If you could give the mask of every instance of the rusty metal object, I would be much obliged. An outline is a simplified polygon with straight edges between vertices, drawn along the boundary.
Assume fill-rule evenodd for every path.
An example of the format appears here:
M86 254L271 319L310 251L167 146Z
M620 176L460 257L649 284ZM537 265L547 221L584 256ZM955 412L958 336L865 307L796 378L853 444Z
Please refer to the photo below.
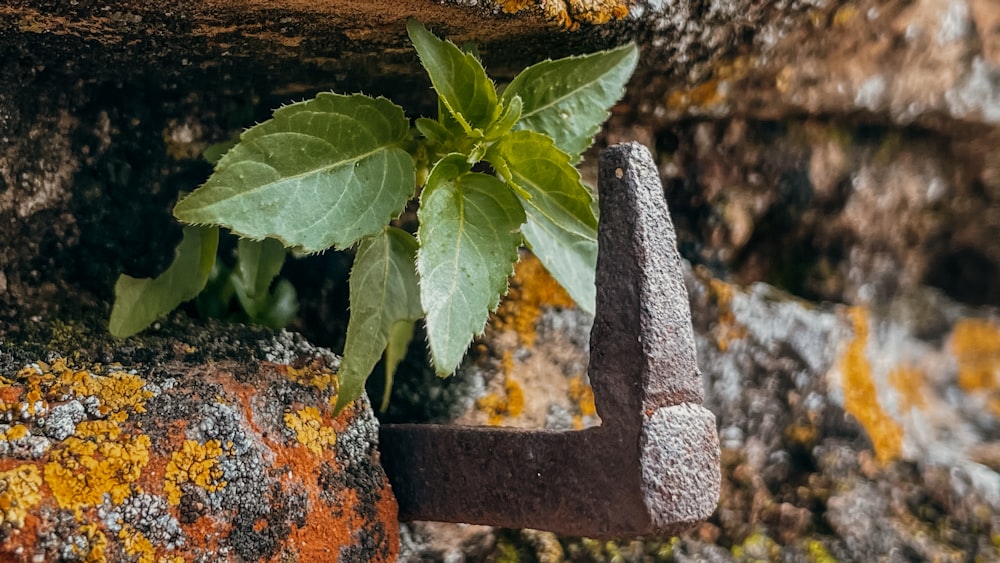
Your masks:
M704 391L696 361L690 311L674 231L666 208L657 171L647 150L637 143L612 146L601 155L599 183L601 213L597 275L597 313L591 336L590 378L602 426L580 431L554 431L436 425L383 425L381 432L382 461L398 499L401 520L434 520L550 530L561 534L600 537L674 534L711 515L719 498L720 458L714 415L701 406Z

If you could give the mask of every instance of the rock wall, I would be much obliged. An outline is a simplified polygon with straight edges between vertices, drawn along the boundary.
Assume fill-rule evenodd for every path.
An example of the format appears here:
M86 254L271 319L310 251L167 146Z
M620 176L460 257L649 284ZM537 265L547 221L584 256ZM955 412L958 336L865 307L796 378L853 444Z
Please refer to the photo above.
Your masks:
M196 187L211 170L199 157L205 148L266 117L277 104L325 89L387 95L414 116L428 113L434 102L404 36L404 20L411 14L457 41L478 40L487 68L503 79L530 62L636 40L643 50L641 66L596 148L620 140L640 140L655 152L684 257L693 265L687 281L698 335L699 360L724 443L725 492L712 521L675 540L601 543L540 533L422 524L403 528L403 558L571 560L830 560L997 558L999 494L1000 300L1000 8L989 0L671 0L301 2L294 0L73 2L6 0L0 6L0 228L0 350L33 349L4 366L6 378L55 352L68 359L73 353L32 332L39 323L83 323L95 335L108 312L117 274L152 275L165 268L181 232L168 213L178 194ZM575 428L598 424L586 376L588 322L525 256L513 294L459 376L440 384L425 366L423 344L413 344L386 417ZM332 254L289 263L284 273L297 284L303 308L294 327L318 344L339 349L343 344L349 256ZM593 152L584 161L584 174L593 178ZM25 483L28 469L4 477Z

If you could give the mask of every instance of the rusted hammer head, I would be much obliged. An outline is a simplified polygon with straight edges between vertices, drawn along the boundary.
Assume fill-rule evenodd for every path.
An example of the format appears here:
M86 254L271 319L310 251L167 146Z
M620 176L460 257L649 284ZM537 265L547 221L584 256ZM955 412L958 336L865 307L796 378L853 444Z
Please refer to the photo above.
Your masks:
M720 458L714 415L702 407L703 389L696 361L689 306L674 234L656 168L646 148L630 142L608 148L601 154L599 181L601 215L597 275L597 313L591 336L590 378L602 424L595 428L574 432L432 425L384 425L381 432L383 462L398 501L401 519L451 521L507 527L545 529L564 534L599 537L673 534L709 517L719 500Z

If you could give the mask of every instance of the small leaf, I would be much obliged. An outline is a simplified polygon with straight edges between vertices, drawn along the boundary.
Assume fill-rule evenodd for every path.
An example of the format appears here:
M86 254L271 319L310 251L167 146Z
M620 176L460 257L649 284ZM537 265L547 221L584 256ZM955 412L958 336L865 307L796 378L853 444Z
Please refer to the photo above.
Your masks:
M516 196L498 178L480 173L463 173L464 160L461 155L449 155L432 170L418 210L420 248L417 259L421 300L424 309L431 353L438 375L447 376L456 369L474 335L482 333L489 313L498 305L500 296L506 292L521 240L518 229L525 220L524 211Z
M510 132L520 118L522 113L522 102L520 97L515 95L509 102L504 113L490 128L486 135L487 140L496 140Z
M286 279L279 279L264 305L252 320L271 328L277 329L286 327L294 320L298 313L299 305L296 291L292 283Z
M110 333L117 338L124 338L141 332L158 319L184 302L194 298L204 288L214 264L218 241L218 229L203 227L185 227L182 241L175 249L175 258L167 270L157 277L140 279L124 275L120 276L115 286L115 300L109 324Z
M527 244L553 277L562 285L583 310L593 313L596 299L595 277L597 244L597 221L591 205L592 198L588 189L582 184L579 173L571 164L569 155L557 148L551 139L544 135L530 131L517 131L503 138L492 146L487 158L507 182L516 186L527 216L527 222L522 229ZM523 197L522 192L530 195L530 199Z
M417 277L414 265L417 243L411 235L397 228L386 227L375 236L363 239L358 249L350 276L350 315L343 358L338 376L339 385L336 409L337 412L364 393L364 383L386 348L394 325L400 321L414 321L422 315Z
M557 146L571 156L572 161L577 161L583 151L589 147L594 136L608 116L610 107L623 96L625 86L637 64L638 50L633 43L615 49L582 56L543 62L529 67L516 76L502 94L505 102L519 95L523 102L523 113L515 129L528 129L547 134L554 138Z
M448 142L452 136L450 131L438 121L427 118L417 118L415 121L415 126L420 133L430 141L441 144Z
M470 133L475 129L485 130L498 116L500 109L495 86L486 74L485 70L474 54L464 52L450 41L438 39L419 22L411 18L407 23L407 31L429 76L434 87L449 112L459 121L466 133Z
M347 248L363 237L377 232L399 212L413 193L415 177L413 158L400 147L409 136L409 124L401 108L384 99L323 93L312 100L286 106L276 111L273 118L244 132L239 143L222 158L208 182L178 203L173 214L184 223L226 226L239 235L253 239L276 238L286 246L298 246L310 254L332 247Z
M239 239L237 250L237 264L234 270L232 282L241 305L251 319L256 318L267 306L271 296L269 290L271 283L280 271L285 260L286 250L279 241L270 238L259 241Z
M384 388L380 411L385 412L388 408L395 373L399 364L405 358L410 342L412 341L415 321L404 320L394 323L390 331L388 342L385 353L385 375Z

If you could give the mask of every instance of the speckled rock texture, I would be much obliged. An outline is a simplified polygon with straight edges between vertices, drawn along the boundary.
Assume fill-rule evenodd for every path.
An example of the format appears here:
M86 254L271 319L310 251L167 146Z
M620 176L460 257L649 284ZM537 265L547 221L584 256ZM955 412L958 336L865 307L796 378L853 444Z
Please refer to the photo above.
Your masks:
M807 561L998 560L1000 545L1000 315L1000 4L992 0L428 0L305 2L298 0L95 1L7 0L0 3L0 228L0 268L0 334L24 334L35 321L106 318L116 275L151 276L165 267L181 232L167 212L179 194L204 180L210 169L199 157L204 148L263 118L278 104L326 89L387 95L414 116L432 111L434 101L405 39L403 20L413 14L456 41L477 40L487 68L502 79L540 58L579 53L635 39L643 50L640 67L598 145L637 139L654 150L683 256L693 266L687 278L708 405L716 414L723 446L723 496L715 517L687 536L666 540L599 542L538 532L423 523L402 527L402 560L493 561ZM440 383L426 364L424 343L417 337L402 368L386 419L577 429L599 424L586 375L590 324L528 254L524 254L510 298L457 376ZM343 346L349 256L330 253L288 263L283 274L297 284L303 309L294 326L315 343L338 350ZM72 373L115 361L133 370L148 361L118 346L116 355L78 361L44 335L0 375L8 378L59 350ZM4 475L8 485L44 481L44 465ZM64 529L90 546L72 516ZM3 435L15 441L28 435L11 423ZM57 412L64 421L82 415L71 405ZM187 482L180 486L208 498L215 493ZM584 175L594 178L593 152L584 160ZM4 518L17 522L18 508L6 505ZM42 446L22 442L24 456Z
M366 400L359 401L334 418L337 357L291 333L169 323L149 335L117 344L78 325L57 322L0 338L0 561L19 562L53 561L236 561L395 561L398 542L396 506L376 452L378 425Z

